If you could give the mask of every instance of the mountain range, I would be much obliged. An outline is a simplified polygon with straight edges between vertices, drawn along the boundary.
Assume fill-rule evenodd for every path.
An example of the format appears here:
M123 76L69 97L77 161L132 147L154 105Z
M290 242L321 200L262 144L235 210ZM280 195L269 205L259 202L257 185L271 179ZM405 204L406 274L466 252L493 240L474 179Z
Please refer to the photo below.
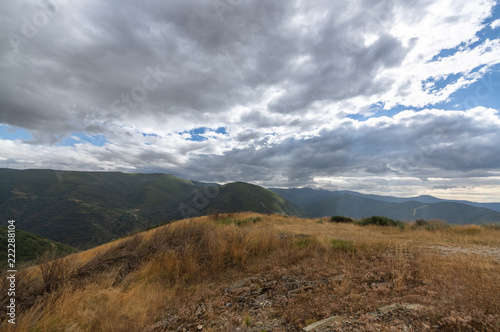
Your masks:
M307 216L301 209L270 191L258 186L241 182L228 184L222 186L181 179L172 175L107 172L83 172L43 170L22 170L0 169L0 218L5 221L14 219L18 228L81 249L89 248L160 223L212 213L216 211L225 212L251 211L269 214L273 213L290 215Z
M456 224L496 222L500 221L500 203L479 203L441 200L431 196L421 196L413 198L400 198L387 196L367 195L350 191L331 191L306 188L281 189L277 188L266 189L256 185L241 182L229 183L223 185L186 180L167 174L151 174L108 172L80 172L72 171L0 169L0 220L15 219L18 228L79 249L86 249L112 240L133 232L145 229L165 222L218 212L224 213L249 211L267 214L278 214L302 217L319 217L337 215L359 218L380 215L407 221L423 218L430 219L435 218Z
M403 198L366 194L350 191L337 191L317 190L309 188L296 188L288 189L270 188L270 190L300 207L311 217L319 217L335 215L341 215L353 218L363 218L375 215L381 215L405 221L411 221L417 219L441 219L454 224L476 224L500 221L500 203L480 203L465 201L444 200L427 195L409 198Z

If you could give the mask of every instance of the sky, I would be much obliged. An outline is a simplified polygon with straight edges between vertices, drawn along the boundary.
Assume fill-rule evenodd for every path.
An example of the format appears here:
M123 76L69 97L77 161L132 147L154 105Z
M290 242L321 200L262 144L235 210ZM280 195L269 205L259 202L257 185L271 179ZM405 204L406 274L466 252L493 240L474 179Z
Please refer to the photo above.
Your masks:
M268 187L307 187L408 197L424 194L450 199L465 199L481 202L500 202L500 4L491 0L417 0L399 1L359 0L345 1L189 0L151 1L42 0L2 2L0 15L0 168L166 173L193 180L222 183L244 181Z

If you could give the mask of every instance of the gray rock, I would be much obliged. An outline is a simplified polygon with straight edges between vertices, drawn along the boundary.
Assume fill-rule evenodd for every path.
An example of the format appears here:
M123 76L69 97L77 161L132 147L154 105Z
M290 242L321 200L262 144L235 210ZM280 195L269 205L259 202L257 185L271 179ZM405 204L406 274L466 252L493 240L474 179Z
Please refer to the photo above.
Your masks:
M397 309L417 310L418 309L422 308L424 306L417 304L390 304L392 305L387 305L376 309L376 310L369 313L367 314L373 317L379 317Z
M258 278L254 277L250 277L246 278L236 282L229 287L224 291L227 293L232 293L239 289L250 286L258 281Z
M334 316L327 318L314 323L307 326L303 328L303 332L317 331L321 331L321 330L330 326L336 322L338 322L345 318L345 316Z
M311 332L309 331L317 332L326 331L336 322L340 322L349 318L345 316L333 316L314 323L307 326L303 328L303 332ZM399 309L416 310L424 307L418 304L391 304L393 305L388 305L378 308L374 311L368 313L368 315L377 318L381 317L395 310Z

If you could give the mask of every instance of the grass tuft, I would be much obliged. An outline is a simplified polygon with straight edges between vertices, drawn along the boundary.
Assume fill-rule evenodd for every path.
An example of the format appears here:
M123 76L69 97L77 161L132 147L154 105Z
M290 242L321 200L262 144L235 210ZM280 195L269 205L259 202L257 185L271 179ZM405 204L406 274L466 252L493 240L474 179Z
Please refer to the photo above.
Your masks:
M356 251L352 241L346 240L337 239L333 239L329 242L331 243L331 247L333 250L340 251L346 253L352 254Z

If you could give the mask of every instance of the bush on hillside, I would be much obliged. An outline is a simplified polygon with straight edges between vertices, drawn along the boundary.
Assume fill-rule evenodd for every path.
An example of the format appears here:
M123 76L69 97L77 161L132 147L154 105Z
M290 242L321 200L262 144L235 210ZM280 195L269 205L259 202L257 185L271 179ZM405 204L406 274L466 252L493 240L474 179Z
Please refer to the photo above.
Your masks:
M424 219L417 219L415 222L415 226L421 227L422 226L426 226L428 224L428 220Z
M398 227L402 229L404 229L405 225L405 223L401 221L388 218L389 217L379 216L373 216L371 217L362 219L356 222L357 225L365 226L368 225L389 226Z
M330 222L345 223L352 223L354 220L351 218L343 216L337 216L339 215L330 217Z

